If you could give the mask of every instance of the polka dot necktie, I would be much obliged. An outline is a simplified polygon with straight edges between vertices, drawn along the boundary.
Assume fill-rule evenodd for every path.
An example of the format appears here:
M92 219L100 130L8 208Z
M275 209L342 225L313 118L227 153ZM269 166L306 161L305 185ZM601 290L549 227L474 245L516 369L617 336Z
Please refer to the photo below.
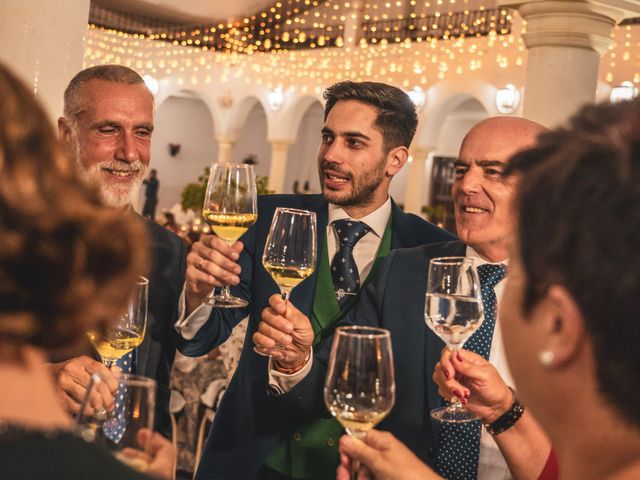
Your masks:
M116 392L115 399L115 404L113 413L103 426L103 432L106 438L115 443L119 443L125 433L127 426L127 420L125 416L126 406L124 400L127 392L125 387L121 384ZM133 352L129 352L114 363L121 369L123 374L132 372Z
M476 480L480 449L481 421L474 421L459 424L446 422L440 423L440 441L436 461L436 468L440 474L449 480ZM478 267L484 311L484 319L482 325L469 339L463 347L488 359L490 351L496 316L496 307L497 301L494 288L506 276L506 266L499 264L483 264Z
M358 270L353 255L353 249L355 245L370 229L365 223L348 219L333 221L333 226L336 233L339 244L339 248L333 258L331 265L331 273L334 287L339 305L342 308L350 296L355 295L360 287L360 282Z

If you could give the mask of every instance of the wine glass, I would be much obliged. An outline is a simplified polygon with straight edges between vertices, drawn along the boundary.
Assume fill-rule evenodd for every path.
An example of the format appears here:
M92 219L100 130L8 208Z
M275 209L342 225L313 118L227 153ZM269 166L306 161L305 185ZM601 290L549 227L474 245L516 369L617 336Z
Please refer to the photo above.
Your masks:
M395 401L395 386L393 356L389 331L381 328L350 326L337 328L332 345L327 376L324 388L324 401L329 411L345 429L348 434L361 439L391 411ZM359 463L354 461L352 465L352 475L357 475Z
M314 272L317 255L316 216L315 212L297 209L278 207L275 211L265 245L262 260L263 266L272 277L280 289L283 300L288 301L291 290ZM253 348L259 354L268 356L271 349L266 349L257 346ZM276 343L275 349L280 350L284 348Z
M237 241L257 220L257 194L255 176L252 166L245 164L223 163L216 163L211 170L207 187L203 208L203 216L216 235L231 245ZM222 308L239 308L248 306L248 301L232 296L228 285L225 285L217 296L213 290L204 303Z
M147 321L148 287L150 282L144 277L139 277L135 284L127 307L127 311L120 315L116 321L108 328L104 334L99 334L93 331L88 332L87 334L104 365L108 368L116 361L140 345L144 339Z
M461 348L469 337L479 328L483 321L483 307L480 282L475 263L473 259L465 257L441 257L430 260L428 282L425 303L425 320L428 327L442 339L450 350L455 351ZM445 422L452 422L459 423L477 420L476 416L463 407L458 397L453 397L449 405L432 410L431 415L434 419Z
M118 388L114 406L107 414L106 419L94 412L90 406L90 398L104 380L98 373L93 373L78 413L75 418L75 429L84 440L105 446L121 461L132 468L143 472L147 469L151 459L151 434L144 437L139 433L144 429L152 433L154 422L156 384L155 380L137 375L123 374L118 378Z

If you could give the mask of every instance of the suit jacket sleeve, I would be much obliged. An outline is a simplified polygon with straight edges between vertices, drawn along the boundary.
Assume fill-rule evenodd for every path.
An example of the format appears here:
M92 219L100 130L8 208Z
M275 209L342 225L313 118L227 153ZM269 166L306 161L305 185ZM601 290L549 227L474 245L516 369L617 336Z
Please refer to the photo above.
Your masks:
M213 307L207 322L199 330L191 340L183 340L179 346L180 352L185 355L195 357L204 355L220 345L229 337L234 327L244 319L250 313L250 307L242 308L217 308ZM253 267L255 248L255 236L256 226L254 226L240 239L244 244L244 248L237 263L241 266L240 284L231 289L233 295L246 299L251 306L251 289L253 274Z

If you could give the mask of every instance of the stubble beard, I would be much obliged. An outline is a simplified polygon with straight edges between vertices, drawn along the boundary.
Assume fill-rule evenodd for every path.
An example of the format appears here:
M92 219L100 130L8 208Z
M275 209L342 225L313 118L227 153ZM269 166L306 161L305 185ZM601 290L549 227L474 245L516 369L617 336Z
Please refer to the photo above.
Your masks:
M386 160L384 157L376 166L373 170L364 173L359 179L354 179L354 174L344 172L334 163L324 161L321 165L320 170L320 180L323 196L328 202L341 207L356 207L360 208L367 207L373 203L375 194L385 177L384 171L385 171ZM352 187L351 192L347 194L330 190L325 187L323 173L326 168L340 173L348 177Z

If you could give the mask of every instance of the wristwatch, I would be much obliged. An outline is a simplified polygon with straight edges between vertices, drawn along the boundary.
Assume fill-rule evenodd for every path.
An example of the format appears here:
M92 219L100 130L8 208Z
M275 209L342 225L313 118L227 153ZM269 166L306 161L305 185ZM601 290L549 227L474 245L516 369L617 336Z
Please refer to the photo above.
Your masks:
M524 406L518 399L514 391L510 388L513 395L513 402L510 408L492 423L485 423L484 425L487 431L493 436L500 434L507 430L517 423L517 422L521 417L525 410Z

